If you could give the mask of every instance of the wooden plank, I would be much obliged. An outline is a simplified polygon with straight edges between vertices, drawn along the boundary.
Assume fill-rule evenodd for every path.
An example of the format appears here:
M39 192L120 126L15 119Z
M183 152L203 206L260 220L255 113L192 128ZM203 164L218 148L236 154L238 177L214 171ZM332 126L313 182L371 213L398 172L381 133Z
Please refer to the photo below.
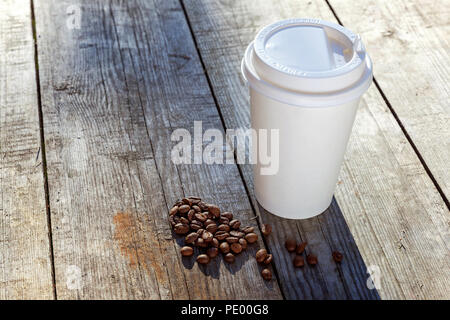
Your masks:
M166 211L176 199L186 195L196 194L233 212L245 223L255 224L250 204L236 165L174 165L170 159L171 145L170 135L175 128L191 128L194 120L203 120L203 126L223 129L202 69L183 13L177 1L55 1L35 1L44 121L54 245L56 282L58 298L71 298L203 299L223 298L273 299L282 297L276 280L266 283L259 274L259 269L253 257L257 246L249 250L230 267L218 259L201 269L189 259L181 259L177 242L173 240ZM66 9L73 4L72 10L81 9L82 15L80 29L66 28Z
M0 2L0 203L0 299L51 299L53 296L51 266L43 174L42 155L40 151L40 136L33 39L30 7L28 1L5 0Z
M448 203L450 195L450 91L448 83L450 82L450 66L446 62L450 60L450 7L448 1L417 1L413 0L393 1L381 1L375 0L351 3L340 0L328 1L344 25L349 25L362 36L374 62L374 75L379 85L436 181ZM361 20L361 12L366 18Z
M335 195L337 200L325 213L315 218L294 223L276 218L262 209L262 220L274 224L275 232L268 240L269 247L276 256L275 262L280 278L281 287L288 298L448 298L449 270L448 262L449 220L445 204L376 88L372 86L361 103ZM249 127L248 94L240 74L240 63L245 48L261 27L276 20L296 16L316 17L335 22L334 16L325 2L299 1L260 1L256 0L227 2L184 0L184 4L203 60L227 128ZM313 245L308 249L318 254L322 262L316 270L293 271L290 258L282 249L285 236L295 234L297 239L306 240ZM380 286L377 292L367 289L367 268L380 271ZM345 253L345 261L337 268L329 262L330 252L336 249ZM242 169L248 189L252 190L251 170L248 165L242 165Z

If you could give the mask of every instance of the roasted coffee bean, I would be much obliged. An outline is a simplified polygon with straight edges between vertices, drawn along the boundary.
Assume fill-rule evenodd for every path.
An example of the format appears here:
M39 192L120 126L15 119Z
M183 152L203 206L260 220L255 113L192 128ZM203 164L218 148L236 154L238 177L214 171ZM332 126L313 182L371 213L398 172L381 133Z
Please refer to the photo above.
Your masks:
M193 204L195 204L201 201L201 198L199 197L193 196L189 196L188 199L190 199Z
M189 232L189 225L181 223L177 223L174 227L174 232L177 234L181 235L185 234Z
M249 233L245 235L245 240L249 243L251 244L256 242L258 238L258 235L254 233Z
M210 259L208 255L204 254L200 254L197 258L197 262L200 264L208 264L210 261Z
M235 219L233 220L231 220L230 223L229 222L231 228L234 229L239 229L241 224L241 222L239 220Z
M209 225L214 224L215 226L216 222L215 221L211 219L207 219L204 223L204 226L207 227Z
M290 252L291 252L295 251L296 247L296 241L294 239L290 238L288 238L287 240L286 238L285 244L285 248Z
M193 205L191 208L197 213L201 212L200 206L199 208L197 205Z
M230 212L225 212L220 215L222 216L228 219L228 220L232 220L233 218L233 214Z
M262 276L264 280L268 281L272 279L272 274L270 270L268 269L263 269L261 273Z
M332 252L332 256L334 261L338 263L340 263L343 259L343 254L337 251L333 251L335 252Z
M189 206L193 205L192 204L191 200L187 198L183 198L181 201L185 204Z
M239 241L239 238L230 236L225 239L229 244L236 243Z
M272 231L272 229L271 225L267 224L265 224L262 226L262 230L261 230L263 235L266 236L270 235Z
M261 249L257 251L255 256L258 263L262 263L267 257L267 250L265 249Z
M208 207L208 205L203 201L201 201L197 203L197 205L202 211L206 211Z
M195 210L191 209L191 211L190 209L187 215L187 217L189 221L193 221L194 220Z
M219 247L219 240L218 242L217 238L214 237L211 242L210 245L217 248Z
M220 224L217 229L218 231L222 231L229 232L230 230L230 226L226 224Z
M174 216L169 216L169 221L173 228L176 224L176 222L174 220Z
M271 263L273 259L273 255L272 254L268 254L266 258L263 263L267 265Z
M309 265L313 266L317 264L318 263L318 259L315 255L311 254L307 255L307 261Z
M207 231L205 231L204 233L203 231L202 237L205 242L208 243L212 241L213 237L212 233L211 233Z
M225 224L228 225L230 220L228 218L221 216L219 219L219 223L221 224Z
M307 245L307 242L303 242L299 244L298 244L295 251L296 251L296 254L301 255L304 251Z
M215 258L218 254L218 248L214 247L210 247L207 251L207 255L211 258Z
M207 220L207 215L204 213L197 213L193 216L195 216L195 219L203 223L204 222Z
M215 218L219 218L220 216L220 208L218 206L214 205L208 205L208 210Z
M175 206L171 208L169 212L169 215L173 215L177 213L178 213L179 207L177 206Z
M186 244L190 244L195 242L199 236L196 232L193 232L189 234L185 237L185 242Z
M241 246L243 250L246 250L247 246L247 242L244 238L240 238L239 241L238 241Z
M215 237L220 241L221 241L230 236L229 233L228 233L224 231L218 231L215 233Z
M230 231L230 235L234 237L241 238L245 236L245 233L235 230L231 230L233 231Z
M180 223L182 223L188 225L189 225L190 221L186 218L185 217L181 217L180 219Z
M198 229L196 232L199 236L203 236L201 235L206 231L202 228Z
M175 216L172 216L174 221L176 222L174 223L179 223L180 221L180 217L178 215L174 215Z
M225 254L229 253L230 249L230 247L228 243L226 242L222 242L219 246L220 251L224 254Z
M253 233L254 231L254 227L247 226L249 227L245 227L242 231L247 234L249 233Z
M198 230L202 228L202 223L196 220L193 220L190 225L190 228L194 230Z
M179 206L183 205L183 201L182 203L181 199L180 199L176 201L174 205L175 206L181 207Z
M203 238L199 237L195 242L195 245L199 247L203 247L201 248L207 247L207 243L205 242Z
M303 256L299 255L296 255L293 261L294 267L303 267L304 265L304 260Z
M228 253L224 256L224 260L228 263L234 263L235 259L235 257L232 253Z
M218 230L217 227L218 226L214 223L215 224L210 224L206 226L206 230L212 233L213 234Z
M180 206L178 212L182 214L186 213L190 210L190 206L185 204L184 204Z
M193 248L188 246L183 246L185 247L182 247L180 251L182 256L189 257L187 256L192 256L194 252Z
M242 250L242 246L238 243L232 243L230 247L232 252L236 254L239 254Z

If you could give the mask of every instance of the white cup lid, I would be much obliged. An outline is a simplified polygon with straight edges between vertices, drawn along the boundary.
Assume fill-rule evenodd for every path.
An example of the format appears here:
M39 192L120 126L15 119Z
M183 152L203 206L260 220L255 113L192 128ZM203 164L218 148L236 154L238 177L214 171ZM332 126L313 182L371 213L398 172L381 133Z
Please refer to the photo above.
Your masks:
M359 36L339 25L317 19L290 19L277 22L267 26L258 33L253 44L252 62L254 69L260 78L278 87L299 92L310 93L327 93L339 91L350 87L359 81L366 70L366 52Z

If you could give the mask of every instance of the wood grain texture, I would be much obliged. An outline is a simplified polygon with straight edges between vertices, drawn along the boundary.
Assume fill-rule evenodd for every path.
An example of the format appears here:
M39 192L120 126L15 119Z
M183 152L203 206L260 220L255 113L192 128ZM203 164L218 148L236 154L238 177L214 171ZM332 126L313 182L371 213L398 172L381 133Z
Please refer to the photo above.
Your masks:
M449 220L448 211L442 199L376 88L372 86L361 103L335 195L337 201L320 217L292 223L275 217L258 207L264 221L274 224L275 232L268 240L269 247L276 257L275 262L280 278L281 287L287 298L435 298L448 299L450 294L448 290L449 280ZM296 16L317 17L327 20L336 21L326 2L300 1L203 1L183 0L203 60L227 128L249 127L248 94L240 74L240 63L245 48L261 27L276 20ZM307 240L312 245L308 248L323 260L318 269L293 272L289 258L282 250L284 239L289 234L296 234L297 239ZM380 269L381 285L377 292L366 289L367 267ZM339 268L328 262L331 250L342 250L346 258ZM251 169L243 164L242 169L248 189L252 190Z
M206 200L233 212L246 224L255 224L251 207L236 165L174 165L170 159L172 131L177 128L192 128L194 120L202 120L204 128L211 127L223 129L181 7L177 1L39 1L35 0L42 98L48 167L49 192L53 231L57 294L61 299L112 298L141 299L237 299L275 299L281 297L277 281L265 282L259 274L259 268L253 258L257 245L240 256L234 266L225 265L222 259L217 259L206 267L200 267L189 259L181 259L177 242L173 238L167 218L168 206L184 195L200 195ZM68 29L66 23L66 9L74 3L82 10L81 29Z
M362 36L367 49L374 62L374 75L381 89L391 104L401 122L441 189L447 200L450 199L450 69L448 62L450 58L450 6L448 1L418 1L412 0L390 1L357 1L351 4L347 1L337 0L328 1L336 12L342 23L351 27Z
M53 296L49 240L48 233L42 160L40 149L40 136L33 39L30 8L29 1L4 0L0 2L0 299L51 299Z

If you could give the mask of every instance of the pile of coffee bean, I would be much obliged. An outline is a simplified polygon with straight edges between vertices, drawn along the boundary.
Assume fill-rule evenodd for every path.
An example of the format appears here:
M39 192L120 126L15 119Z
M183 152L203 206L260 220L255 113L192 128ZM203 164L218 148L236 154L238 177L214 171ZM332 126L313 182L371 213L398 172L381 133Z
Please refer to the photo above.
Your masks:
M299 268L304 266L305 264L304 258L302 254L303 254L307 245L307 242L302 242L298 244L295 240L291 238L287 238L285 242L285 247L287 251L293 253L295 252L295 256L293 262L294 267ZM306 256L306 260L309 266L313 266L317 265L318 261L318 257L311 253ZM343 258L343 254L337 251L333 251L332 256L333 260L337 263L341 262Z
M218 206L204 202L198 197L191 196L177 201L169 211L169 220L175 233L179 235L185 236L184 241L186 245L181 248L181 255L187 257L194 255L194 251L193 247L198 247L203 251L196 259L199 264L207 264L221 252L226 262L232 264L235 260L235 256L246 250L248 244L253 244L258 240L258 236L254 231L254 227L241 227L241 222L233 216L232 212L222 212Z

